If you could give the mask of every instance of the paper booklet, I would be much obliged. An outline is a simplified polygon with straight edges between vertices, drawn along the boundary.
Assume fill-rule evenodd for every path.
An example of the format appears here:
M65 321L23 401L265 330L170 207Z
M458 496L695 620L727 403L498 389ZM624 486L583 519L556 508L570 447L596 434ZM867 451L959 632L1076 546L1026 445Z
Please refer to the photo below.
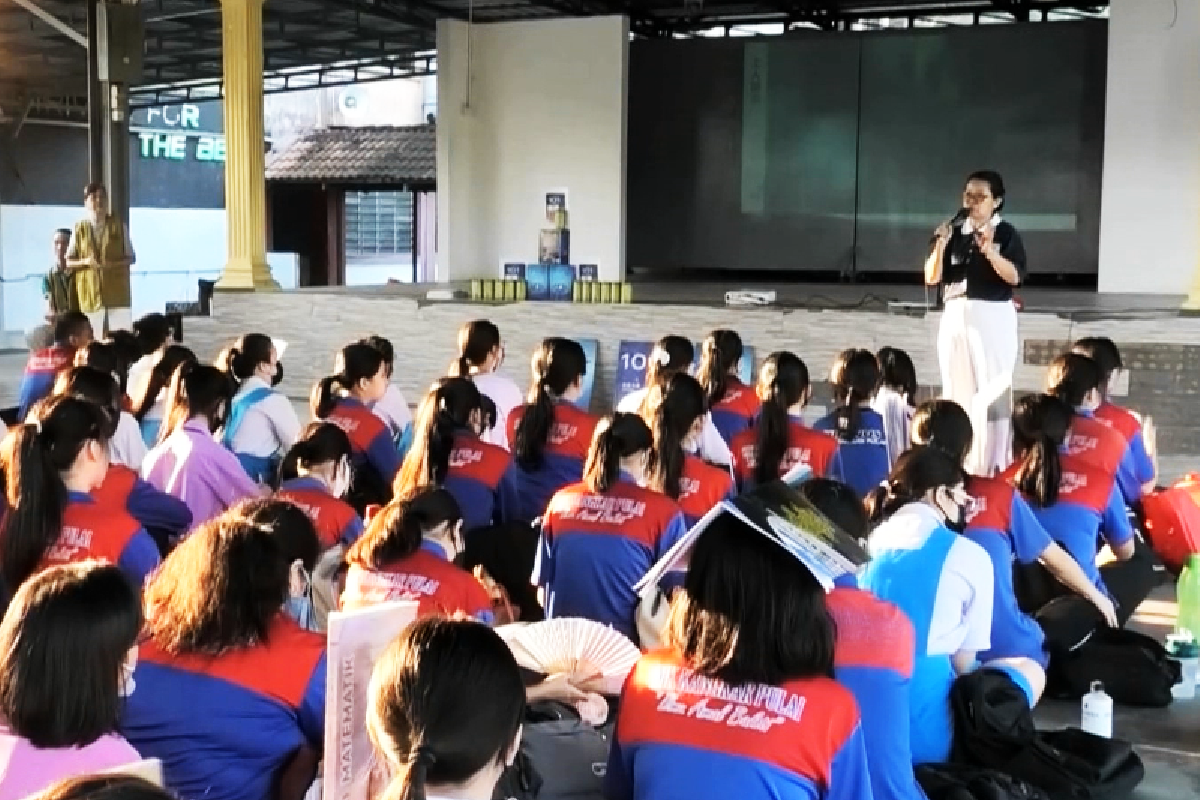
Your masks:
M860 567L868 561L868 555L857 541L834 525L794 488L779 480L758 487L731 500L722 501L697 522L650 570L633 588L640 593L645 587L657 584L668 572L687 570L691 553L698 538L713 521L725 514L733 515L795 557L817 578L828 593L836 580L844 575L855 575Z
M368 800L372 795L372 773L375 769L374 753L365 727L369 684L374 665L385 650L417 616L418 603L410 601L396 601L348 612L330 612L328 622L328 636L324 760L322 783L322 800Z
M140 778L159 787L163 787L164 783L161 762L157 759L146 759L102 771L103 774L119 775Z

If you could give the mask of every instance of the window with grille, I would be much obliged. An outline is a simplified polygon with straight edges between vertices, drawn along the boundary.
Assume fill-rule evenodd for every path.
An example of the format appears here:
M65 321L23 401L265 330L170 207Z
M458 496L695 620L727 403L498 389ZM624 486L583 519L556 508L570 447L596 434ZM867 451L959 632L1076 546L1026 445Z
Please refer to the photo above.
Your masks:
M412 250L412 214L413 194L406 191L347 191L345 199L345 251L347 258L397 254L410 254Z

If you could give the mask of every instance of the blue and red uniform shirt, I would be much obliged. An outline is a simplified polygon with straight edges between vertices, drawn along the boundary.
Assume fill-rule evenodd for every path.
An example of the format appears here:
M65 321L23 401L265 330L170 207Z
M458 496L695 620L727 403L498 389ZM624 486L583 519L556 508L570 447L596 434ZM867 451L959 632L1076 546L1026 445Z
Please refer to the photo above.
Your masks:
M788 681L779 686L747 685L734 687L691 671L674 652L655 652L642 657L627 680L622 695L606 778L605 797L613 800L872 800L867 758L856 703L850 691L829 678L820 677Z
M981 546L988 554L993 566L994 594L990 650L977 654L981 663L1000 658L1024 657L1036 660L1044 669L1048 662L1042 629L1032 618L1021 610L1016 597L1013 578L1014 560L1026 565L1036 561L1054 542L1028 504L1010 484L1000 479L971 477L965 488L975 501L964 535Z
M502 447L486 442L469 432L461 432L455 436L447 474L442 486L455 497L463 516L465 531L473 530L520 519L521 493L521 476L513 462L511 454Z
M723 500L733 497L735 493L735 486L728 469L714 466L696 456L688 454L685 458L680 483L680 496L676 499L683 513L688 529Z
M1122 493L1127 503L1131 504L1141 499L1143 486L1155 478L1155 466L1146 449L1141 421L1131 411L1105 401L1094 413L1094 418L1119 433L1128 444L1123 460L1120 478Z
M598 418L566 402L555 403L554 417L540 466L530 469L519 464L519 499L515 519L524 522L531 521L543 515L551 498L560 489L581 479ZM528 407L524 404L510 411L507 424L509 444L515 447L516 430Z
M632 586L688 531L681 509L672 499L623 479L603 494L593 493L584 483L574 484L559 491L551 501L542 528L542 537L532 582L547 589L547 617L582 617L610 626L637 642L635 614L639 599ZM682 575L673 575L670 580L682 581Z
M726 380L726 389L724 395L712 406L710 413L714 425L726 443L730 443L737 434L752 426L759 413L761 402L754 388L743 383L737 377L729 376Z
M70 492L64 513L62 530L58 538L43 556L38 568L42 570L54 565L74 563L91 559L101 560L117 566L137 586L141 586L148 575L158 567L161 559L158 547L139 522L121 507L99 503L87 493Z
M341 397L325 420L335 424L346 432L352 447L352 465L357 469L367 464L376 471L385 485L390 486L402 464L389 427L366 405L351 397Z
M99 505L124 509L148 531L158 531L169 537L182 535L189 530L192 522L192 513L183 501L158 489L140 477L138 473L126 466L113 463L109 467L102 483L90 493L92 497Z
M325 637L302 629L282 613L276 619L265 642L216 656L169 654L149 640L141 644L135 676L135 689L127 700L118 729L143 757L161 759L167 789L187 800L264 800L273 796L276 775L302 744L321 751L324 733L326 681Z
M861 724L874 800L925 800L925 795L914 777L908 720L910 716L909 694L915 656L915 636L913 625L899 608L853 586L853 577L838 583L826 598L828 610L836 625L835 676L838 682L852 692L861 714Z
M850 485L863 498L887 478L891 470L886 433L882 416L872 409L863 407L859 409L860 417L859 429L851 441L838 441L838 458L833 462L829 476ZM831 413L814 424L814 429L836 436L837 429L836 414Z
M18 391L18 421L23 422L32 406L50 394L59 372L72 366L75 354L75 349L67 345L56 344L50 347L31 353L27 361Z
M461 612L490 625L493 621L492 602L489 594L474 576L447 560L446 555L436 544L425 542L415 553L377 570L356 562L350 563L342 599L342 609L349 610L368 607L391 601L418 601L418 617L433 615L452 616Z
M313 523L324 551L338 544L350 545L361 536L364 530L364 524L361 518L351 506L341 499L332 495L324 482L316 478L304 476L282 483L277 494L281 498L293 503L304 511Z
M808 428L799 419L793 418L789 421L788 436L788 447L781 462L778 477L782 477L799 464L807 465L816 477L825 477L841 469L838 442L826 433ZM757 432L753 427L738 433L730 444L733 460L734 472L741 491L747 491L753 488L756 482L754 475L757 465Z

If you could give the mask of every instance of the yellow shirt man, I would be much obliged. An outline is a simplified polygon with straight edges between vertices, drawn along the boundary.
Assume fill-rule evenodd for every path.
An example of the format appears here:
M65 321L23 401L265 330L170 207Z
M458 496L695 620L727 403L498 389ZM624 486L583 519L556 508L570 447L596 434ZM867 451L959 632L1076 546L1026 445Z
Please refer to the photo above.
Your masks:
M81 310L90 317L96 330L127 328L132 324L131 312L130 267L135 262L135 254L128 233L120 219L108 213L107 195L103 186L91 185L85 190L85 205L89 215L75 225L67 255L67 263L74 271L75 290Z

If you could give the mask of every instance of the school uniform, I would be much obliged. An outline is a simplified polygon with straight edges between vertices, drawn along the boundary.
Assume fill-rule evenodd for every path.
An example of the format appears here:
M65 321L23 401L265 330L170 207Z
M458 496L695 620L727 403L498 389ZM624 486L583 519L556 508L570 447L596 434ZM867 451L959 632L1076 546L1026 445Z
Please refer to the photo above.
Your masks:
M543 515L552 496L562 488L581 480L598 418L568 402L557 402L555 408L550 433L544 448L541 463L531 469L518 463L520 500L515 517L517 521L528 522ZM517 428L528 407L524 404L514 409L508 419L508 440L515 446Z
M44 554L38 566L38 571L57 565L75 563L91 559L102 560L115 565L137 586L141 586L147 577L160 564L160 554L157 546L139 522L121 508L99 503L86 493L69 492L67 505L63 512L61 532L55 542Z
M18 390L18 420L24 422L32 406L50 394L59 373L73 365L75 349L68 345L56 344L50 347L35 351L28 358Z
M711 413L705 412L703 426L694 451L699 457L712 464L732 466L732 454L729 446L713 422ZM641 414L643 405L650 389L644 387L626 395L616 406L617 412Z
M413 417L408 404L398 387L390 382L383 396L371 406L372 410L387 426L390 432L398 454L402 460L411 446L413 434Z
M914 777L909 727L906 722L910 715L909 694L915 659L915 634L912 624L899 608L857 588L853 576L845 576L826 597L827 608L836 626L836 642L834 664L836 680L853 694L858 706L874 800L925 800L925 794Z
M628 677L622 694L605 780L605 798L613 800L871 800L872 792L858 711L850 691L826 677L789 680L778 686L751 685L732 687L719 680L695 674L674 652L664 651L644 655Z
M416 552L376 570L357 562L350 563L342 599L342 609L353 610L393 601L417 601L419 617L438 615L453 616L461 612L488 625L494 621L491 598L480 582L471 574L452 563L443 549L430 541L424 541Z
M115 432L109 443L109 451L110 463L123 465L133 470L139 470L148 450L147 446L143 438L141 428L137 420L127 411L121 410Z
M289 399L260 378L253 376L242 382L230 405L230 412L223 431L223 444L235 454L249 476L258 483L267 483L274 477L283 454L294 445L300 434L300 422Z
M363 520L351 506L343 500L331 494L327 485L319 478L304 476L281 483L277 496L295 504L305 512L316 529L322 550L327 550L339 544L350 545L360 538L364 530Z
M1130 505L1141 501L1142 487L1155 479L1155 466L1146 449L1141 421L1133 412L1106 401L1091 414L1092 418L1118 433L1126 443L1126 448L1118 475L1118 480L1124 499Z
M838 453L830 468L829 476L850 485L860 497L864 497L887 479L891 468L883 419L878 413L870 408L859 408L860 417L859 428L851 441L836 440ZM837 427L836 413L831 413L814 424L813 429L828 433L836 437Z
M907 451L911 445L911 425L915 410L908 402L906 397L889 386L881 386L871 403L871 408L880 415L883 421L888 451L889 464L893 466L901 454Z
M825 433L806 427L798 417L790 417L788 428L788 445L780 465L778 477L782 477L798 465L807 465L816 477L824 477L841 469L841 459L837 440ZM755 472L757 465L757 430L752 427L737 434L731 442L735 476L741 491L748 491L756 485Z
M686 455L680 480L680 496L676 499L684 516L685 525L689 529L721 501L732 498L736 493L734 482L727 469L714 466L694 455Z
M484 434L483 440L511 451L511 443L508 438L508 419L513 409L523 404L524 396L516 383L506 376L493 372L488 373L477 373L470 376L479 391L495 404L497 413L494 428Z
M974 542L947 529L935 510L923 503L912 503L902 508L873 531L869 544L871 559L861 577L860 584L881 599L898 606L914 625L916 648L911 685L909 726L913 764L942 763L949 759L953 735L953 721L949 699L950 689L956 677L950 656L960 651L984 652L989 649L994 596L992 564L986 551Z
M353 397L345 396L338 399L334 408L325 419L345 430L352 447L351 463L356 472L366 467L373 469L385 486L390 487L401 465L401 460L390 430L384 422L367 406Z
M990 475L1010 463L1011 404L1012 379L1019 348L1017 310L1012 300L1014 288L1000 277L976 244L974 222L968 219L952 234L943 251L941 289L944 305L938 332L938 356L944 397L960 404L970 415L975 435L966 466L973 474ZM1026 274L1026 255L1021 236L1011 224L996 214L988 224L995 228L993 243L1000 255L1013 264L1022 282Z
M140 422L140 428L143 439L148 448L152 448L157 444L159 435L166 413L166 391L162 390L151 407L146 413Z
M462 513L464 530L471 531L516 520L521 503L521 476L510 454L502 448L484 441L473 433L465 430L455 435L447 474L442 485L456 500Z
M966 491L976 500L964 536L980 545L988 554L993 568L994 590L990 648L978 655L981 662L1002 658L1023 657L1034 660L1045 668L1048 662L1042 629L1019 605L1014 584L1014 562L1026 565L1036 563L1040 557L1053 543L1053 539L1038 520L1030 506L1010 484L1000 479L972 477L967 483Z
M711 407L710 412L714 425L726 443L731 442L734 436L752 425L758 415L761 403L754 388L743 383L737 377L729 376L726 380L726 390L723 396Z
M324 736L326 673L325 637L303 630L281 612L275 619L265 641L219 655L173 655L162 650L153 639L141 643L133 693L126 699L118 729L143 757L161 760L167 790L189 800L262 800L273 796L275 777L299 747L306 744L320 752Z
M583 617L612 627L637 642L635 614L639 599L632 586L688 531L680 507L667 497L623 478L603 494L595 494L580 482L563 488L551 499L542 528L542 536L532 581L546 590L546 617ZM683 576L674 574L667 579L680 584Z
M191 511L194 525L199 525L219 515L240 501L261 496L261 489L247 474L235 456L214 439L204 419L193 419L184 424L148 453L142 467L142 477L156 488L183 501Z
M119 464L110 464L102 483L90 493L93 498L100 506L123 509L143 526L154 540L165 542L188 531L192 521L192 512L183 501L161 491L146 481L141 479L136 471Z

